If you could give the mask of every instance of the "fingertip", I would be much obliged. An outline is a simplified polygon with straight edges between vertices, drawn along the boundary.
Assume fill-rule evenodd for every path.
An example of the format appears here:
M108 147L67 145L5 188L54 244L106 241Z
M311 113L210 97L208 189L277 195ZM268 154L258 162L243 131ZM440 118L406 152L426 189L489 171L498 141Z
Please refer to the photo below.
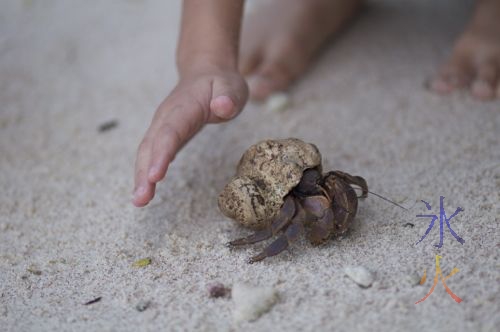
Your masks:
M149 188L148 188L144 186L139 186L135 191L133 195L132 202L136 207L143 207L147 205L150 202L154 195L154 185Z
M140 208L145 206L149 203L147 202L143 202L145 201L138 200L134 197L132 200L132 204L136 207Z
M147 203L147 202L144 198L145 192L145 188L141 186L134 191L132 199L132 203L137 207L142 207L146 205Z
M211 111L218 117L224 119L230 119L234 117L237 113L236 106L232 99L226 95L222 95L216 97L211 100L210 107Z

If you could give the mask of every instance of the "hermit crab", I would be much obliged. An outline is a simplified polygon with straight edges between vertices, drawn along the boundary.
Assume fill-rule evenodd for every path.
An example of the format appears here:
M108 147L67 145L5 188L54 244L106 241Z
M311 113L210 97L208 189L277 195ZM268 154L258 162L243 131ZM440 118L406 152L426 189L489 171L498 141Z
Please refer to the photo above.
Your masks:
M367 183L363 178L340 171L332 171L322 174L321 154L315 145L307 143L295 138L262 141L250 147L243 155L237 167L237 174L225 187L219 196L218 204L222 213L245 226L256 229L256 232L246 237L229 242L227 246L234 247L257 243L279 234L278 238L257 255L249 258L250 264L281 253L308 228L308 240L314 245L322 244L332 237L344 234L352 223L357 211L358 197L352 185L360 187L362 199L368 195Z

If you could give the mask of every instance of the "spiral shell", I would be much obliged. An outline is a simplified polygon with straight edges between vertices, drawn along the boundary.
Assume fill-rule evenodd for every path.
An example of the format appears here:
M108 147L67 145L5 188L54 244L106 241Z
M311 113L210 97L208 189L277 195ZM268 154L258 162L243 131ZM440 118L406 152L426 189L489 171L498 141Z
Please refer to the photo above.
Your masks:
M256 229L263 228L271 218L277 215L285 197L301 180L304 170L316 167L321 168L321 155L315 145L307 143L295 138L271 140L262 141L250 147L243 155L238 165L236 175L225 187L219 196L218 203L220 210L224 215L237 221L244 226Z

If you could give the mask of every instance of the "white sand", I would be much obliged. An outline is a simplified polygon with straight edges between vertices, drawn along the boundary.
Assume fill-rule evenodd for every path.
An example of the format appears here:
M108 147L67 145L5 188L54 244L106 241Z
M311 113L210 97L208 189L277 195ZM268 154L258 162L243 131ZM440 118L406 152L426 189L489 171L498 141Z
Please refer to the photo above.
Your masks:
M241 282L276 288L281 300L258 320L237 327L247 331L355 331L492 331L500 325L499 267L500 163L500 102L480 103L463 94L443 98L424 91L423 84L446 55L465 21L472 4L455 1L385 1L372 4L352 28L334 43L300 83L291 90L292 106L285 112L266 112L257 105L249 105L239 118L227 125L209 126L179 154L156 198L146 209L134 209L130 203L135 150L156 107L176 81L174 60L179 8L173 1L92 1L2 1L0 17L0 329L8 331L134 331L183 330L234 331L231 299L209 299L205 286L217 280L229 286ZM231 251L223 246L224 242L247 233L217 212L217 193L231 176L243 150L262 138L291 136L316 143L324 155L325 169L339 169L365 176L372 190L389 197L410 208L402 211L373 196L361 202L357 218L349 235L316 249L303 240L283 255L249 266L244 260L263 246ZM448 217L459 206L466 210L450 221L454 230L466 240L463 246L445 228L443 249L432 247L440 240L437 224L426 240L415 246L430 222L415 215L439 212L439 196L444 196ZM446 283L464 302L456 304L440 283L425 303L413 304L429 291L434 274L435 254L442 254L441 266L446 276L455 267L461 270ZM345 266L367 267L376 280L365 290L344 275ZM118 119L118 128L99 134L96 129L102 122ZM153 264L142 268L131 267L132 262L150 256ZM426 268L428 276L425 286L414 285ZM145 312L136 311L137 303L151 302ZM101 301L86 307L83 303L101 296ZM433 212L428 212L420 199L430 202Z

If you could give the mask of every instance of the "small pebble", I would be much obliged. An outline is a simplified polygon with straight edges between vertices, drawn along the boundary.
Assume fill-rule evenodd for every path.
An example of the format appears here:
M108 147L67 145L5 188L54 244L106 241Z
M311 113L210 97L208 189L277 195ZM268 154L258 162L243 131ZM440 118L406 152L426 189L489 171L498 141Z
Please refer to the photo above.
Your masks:
M267 98L266 105L266 109L271 112L279 112L283 111L287 109L290 103L290 99L287 93L282 92L278 92L278 93L273 94Z
M410 272L412 273L406 274L404 278L405 282L411 286L415 286L420 284L421 278L418 273L414 272Z
M352 280L361 287L366 288L370 287L372 284L374 279L373 275L370 271L365 268L361 266L351 266L344 268L344 270L345 274Z
M3 304L0 308L0 316L7 317L8 313L8 308L4 305Z
M90 305L101 301L102 297L98 297L85 303L83 304L86 305Z
M245 284L234 284L232 291L232 296L234 303L233 317L236 322L249 321L253 321L259 318L263 314L269 311L273 305L278 301L278 293L273 287L255 287Z
M137 311L142 312L144 311L150 306L151 302L149 301L141 300L135 307Z
M209 297L212 298L217 298L224 297L230 294L231 293L231 289L230 288L226 288L223 284L219 282L214 282L216 283L209 284L207 288L208 288Z
M29 266L31 267L27 268L27 271L33 274L38 276L42 274L42 271L37 268L33 266Z
M409 227L413 228L415 225L412 223L407 223L402 226L404 227Z
M139 260L138 260L133 263L132 266L138 268L145 267L151 264L152 261L151 258L144 258Z
M118 126L118 121L116 120L112 120L105 122L98 126L98 132L102 133L103 132L108 131Z

